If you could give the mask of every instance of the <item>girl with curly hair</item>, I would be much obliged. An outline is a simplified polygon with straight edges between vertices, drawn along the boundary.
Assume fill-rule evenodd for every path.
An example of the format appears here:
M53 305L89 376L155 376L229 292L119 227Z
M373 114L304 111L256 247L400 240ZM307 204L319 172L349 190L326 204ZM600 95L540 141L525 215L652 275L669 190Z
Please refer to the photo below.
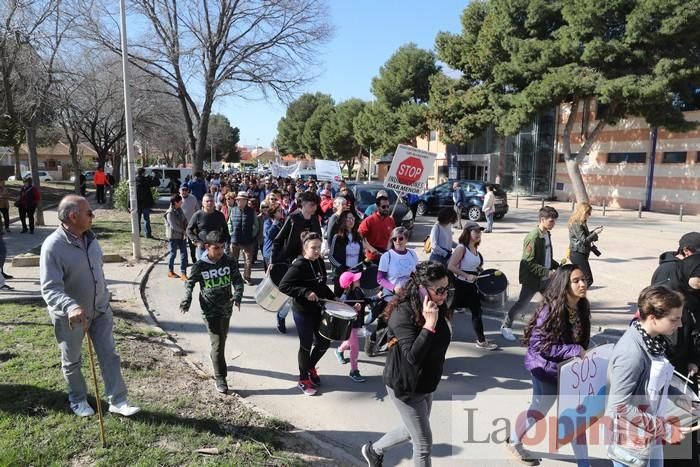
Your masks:
M525 330L523 342L528 347L525 359L525 367L530 371L533 384L533 397L526 417L519 417L513 428L512 434L506 445L509 452L520 462L527 465L538 465L538 459L533 459L524 448L521 441L528 430L538 421L544 417L557 399L558 364L573 357L583 357L590 342L590 325L591 315L589 302L586 297L587 279L581 268L573 264L568 264L557 268L543 294L543 300ZM589 467L585 431L573 441L572 446L579 467Z
M402 423L377 441L363 445L361 453L369 466L381 466L384 453L393 447L408 441L412 441L414 466L431 466L432 436L430 418L433 394L442 378L445 355L451 340L451 329L448 323L452 314L446 302L449 290L449 280L446 268L440 263L427 261L418 264L394 299L387 307L384 313L389 329L389 351L383 375L383 380L390 398L399 412Z

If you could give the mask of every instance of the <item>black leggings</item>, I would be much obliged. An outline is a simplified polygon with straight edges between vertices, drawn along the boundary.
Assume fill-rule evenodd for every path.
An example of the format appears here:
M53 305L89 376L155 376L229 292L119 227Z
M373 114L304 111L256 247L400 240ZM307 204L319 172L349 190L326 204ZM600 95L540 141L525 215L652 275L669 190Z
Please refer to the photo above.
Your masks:
M479 342L485 341L484 328L482 318L481 297L476 285L456 278L455 283L455 296L454 300L455 308L467 307L471 310L473 328Z
M589 262L589 257L581 253L573 251L570 251L570 259L572 263L580 267L587 279L587 286L590 287L593 283L593 278Z
M300 380L304 380L309 378L309 370L315 367L318 362L326 352L330 346L330 341L319 334L319 328L321 320L321 314L314 312L300 313L293 309L293 317L297 330L300 343L300 347L298 353L298 363Z

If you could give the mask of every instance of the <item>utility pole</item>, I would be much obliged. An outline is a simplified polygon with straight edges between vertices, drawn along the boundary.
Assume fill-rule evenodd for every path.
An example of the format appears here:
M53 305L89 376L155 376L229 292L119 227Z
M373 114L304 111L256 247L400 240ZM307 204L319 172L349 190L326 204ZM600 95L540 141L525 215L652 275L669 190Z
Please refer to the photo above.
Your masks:
M125 0L120 0L120 17L121 22L120 33L121 37L123 80L124 90L125 121L126 129L128 178L131 213L132 246L134 259L137 260L141 259L139 226L138 215L138 208L136 190L136 172L134 160L133 127L132 123L131 106L129 83L129 71L125 6Z

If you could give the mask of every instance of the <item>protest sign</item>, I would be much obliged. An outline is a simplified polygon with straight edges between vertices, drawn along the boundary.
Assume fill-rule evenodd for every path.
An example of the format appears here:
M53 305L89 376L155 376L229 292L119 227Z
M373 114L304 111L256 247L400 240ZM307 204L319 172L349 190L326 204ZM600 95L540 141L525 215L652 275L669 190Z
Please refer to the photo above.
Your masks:
M395 153L390 167L384 180L384 186L397 192L402 193L411 193L419 195L423 193L427 190L427 179L433 173L434 162L437 155L426 151L420 150L410 146L403 145L399 145Z

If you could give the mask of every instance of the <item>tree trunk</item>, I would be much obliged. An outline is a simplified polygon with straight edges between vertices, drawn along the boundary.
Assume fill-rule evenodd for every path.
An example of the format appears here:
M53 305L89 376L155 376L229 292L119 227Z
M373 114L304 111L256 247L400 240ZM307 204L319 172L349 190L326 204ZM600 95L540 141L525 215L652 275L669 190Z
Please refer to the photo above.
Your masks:
M566 163L567 171L570 178L575 199L577 203L585 202L589 202L587 192L580 168L579 161L575 158L567 158Z
M121 177L121 168L122 160L121 145L115 146L115 150L112 167L113 167L112 174L114 178L115 188L119 184Z
M20 151L20 145L16 143L13 147L14 159L14 164L15 174L16 180L21 180L22 178L21 174Z
M70 137L68 138L69 146L69 150L73 171L72 169L74 180L74 192L79 195L80 193L80 177L81 173L80 160L77 141Z
M38 173L39 168L38 163L36 135L36 129L34 125L25 126L25 131L29 157L29 164L34 187L41 193L41 185ZM36 208L36 226L45 226L42 207L41 206L41 199Z
M506 136L498 134L498 151L496 169L496 175L494 181L494 183L501 185L503 179L505 167L506 151Z

